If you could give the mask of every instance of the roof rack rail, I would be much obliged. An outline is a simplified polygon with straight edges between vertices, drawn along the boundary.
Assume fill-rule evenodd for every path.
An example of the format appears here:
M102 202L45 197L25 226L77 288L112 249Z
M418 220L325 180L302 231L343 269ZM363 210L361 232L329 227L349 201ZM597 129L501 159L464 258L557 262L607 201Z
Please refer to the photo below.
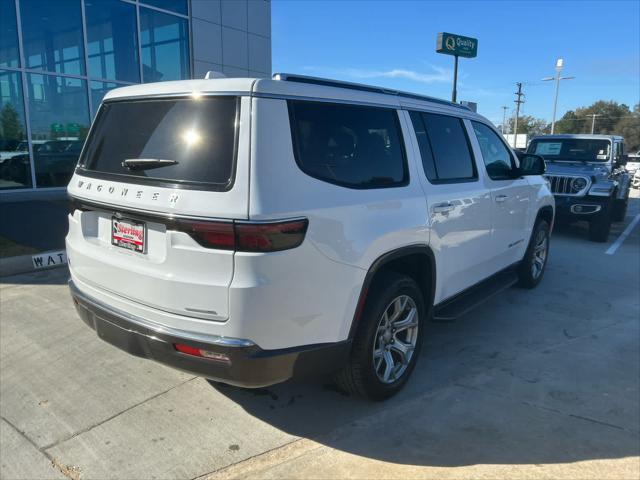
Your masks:
M471 110L468 106L433 97L381 87L344 81L309 76L285 73L276 73L271 77L275 80L303 83L342 88L377 93L393 95L400 97L426 101L452 106L467 110Z

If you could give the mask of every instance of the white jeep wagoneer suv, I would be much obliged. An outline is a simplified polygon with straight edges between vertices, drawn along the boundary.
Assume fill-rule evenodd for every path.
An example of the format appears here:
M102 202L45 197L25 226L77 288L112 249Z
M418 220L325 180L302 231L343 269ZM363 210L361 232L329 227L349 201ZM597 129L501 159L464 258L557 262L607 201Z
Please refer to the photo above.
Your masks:
M67 247L71 276L70 287L79 315L102 339L130 353L221 382L248 387L265 386L313 372L335 372L340 386L375 399L387 398L403 386L415 366L429 319L454 319L485 298L518 282L527 288L537 286L545 270L555 205L545 179L543 158L525 153L518 158L488 120L460 105L428 97L357 84L282 74L270 79L224 79L180 81L130 86L109 91L100 108L67 191L72 199Z

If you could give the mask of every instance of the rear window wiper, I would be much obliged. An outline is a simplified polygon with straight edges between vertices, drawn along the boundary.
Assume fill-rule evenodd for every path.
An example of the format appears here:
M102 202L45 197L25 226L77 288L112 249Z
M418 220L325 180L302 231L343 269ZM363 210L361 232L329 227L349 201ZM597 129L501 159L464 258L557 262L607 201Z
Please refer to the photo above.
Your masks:
M126 159L122 162L122 166L131 170L143 170L163 167L178 164L176 160L165 159L145 158L139 158L137 159Z

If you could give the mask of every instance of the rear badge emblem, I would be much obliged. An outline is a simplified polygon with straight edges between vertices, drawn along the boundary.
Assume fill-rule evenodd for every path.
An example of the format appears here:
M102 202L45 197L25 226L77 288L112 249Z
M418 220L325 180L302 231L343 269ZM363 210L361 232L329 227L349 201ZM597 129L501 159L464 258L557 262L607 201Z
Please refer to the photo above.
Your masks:
M169 206L171 207L175 207L179 198L179 194L177 193L172 193L169 197Z

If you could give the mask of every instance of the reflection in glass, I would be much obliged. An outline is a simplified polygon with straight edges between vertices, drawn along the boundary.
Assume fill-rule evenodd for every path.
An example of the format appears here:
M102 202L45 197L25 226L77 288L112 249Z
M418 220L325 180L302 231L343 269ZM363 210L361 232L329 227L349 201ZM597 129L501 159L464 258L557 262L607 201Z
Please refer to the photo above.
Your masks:
M141 3L145 3L152 6L185 15L189 14L188 13L187 4L187 0L140 0Z
M93 111L95 116L102 100L108 91L114 88L120 87L124 86L112 82L108 82L90 81L91 98L91 102Z
M16 20L15 0L0 0L0 67L19 67L19 61L18 38Z
M26 132L21 74L17 72L0 71L0 189L31 187L31 173Z
M22 31L26 64L28 68L39 69L52 72L80 75L85 74L82 25L80 0L21 0L20 5Z
M135 11L135 6L118 0L85 0L85 6L87 29L88 68L90 77L104 79L109 79L133 82L140 82L140 78L138 62L137 29Z
M27 74L27 82L32 140L33 144L36 181L38 187L66 186L72 174L90 123L86 85L84 80L49 75Z
M143 77L143 82L152 82L185 79L189 78L189 59L188 24L186 19L144 8L140 8L141 40L142 49Z

